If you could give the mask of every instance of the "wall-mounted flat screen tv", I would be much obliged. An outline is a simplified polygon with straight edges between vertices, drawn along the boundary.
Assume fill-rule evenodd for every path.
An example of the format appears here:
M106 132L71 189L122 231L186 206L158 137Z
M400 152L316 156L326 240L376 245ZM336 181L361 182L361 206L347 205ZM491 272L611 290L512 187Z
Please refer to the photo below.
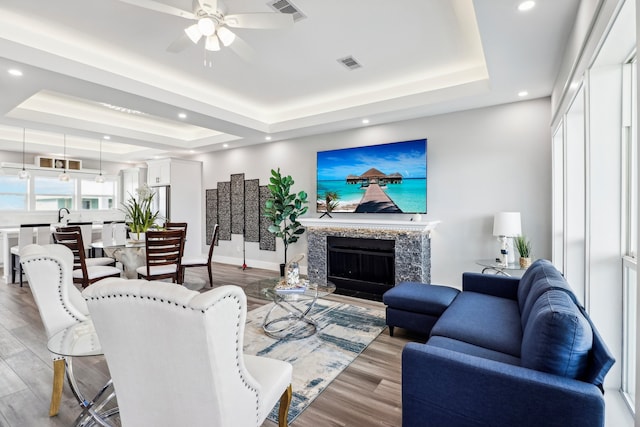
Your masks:
M427 213L427 139L416 140L317 152L317 212L386 213Z

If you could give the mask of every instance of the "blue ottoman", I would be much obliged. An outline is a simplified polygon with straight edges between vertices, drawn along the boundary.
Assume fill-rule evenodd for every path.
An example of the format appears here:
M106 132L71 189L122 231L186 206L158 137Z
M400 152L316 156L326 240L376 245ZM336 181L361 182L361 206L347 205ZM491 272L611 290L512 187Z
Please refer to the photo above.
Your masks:
M386 306L386 322L389 327L389 333L392 337L395 326L400 327L428 335L437 320L459 293L459 290L451 287L413 282L402 282L384 293L383 300Z

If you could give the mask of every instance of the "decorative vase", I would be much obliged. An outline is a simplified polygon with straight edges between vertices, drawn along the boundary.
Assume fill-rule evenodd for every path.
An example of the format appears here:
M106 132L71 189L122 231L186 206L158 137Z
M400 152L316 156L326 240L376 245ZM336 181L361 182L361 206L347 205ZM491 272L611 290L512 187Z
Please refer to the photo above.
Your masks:
M290 285L298 285L299 283L299 266L298 262L293 261L287 264L287 283Z
M527 257L520 257L519 262L521 268L524 269L528 268L531 264L532 262L531 258Z
M129 233L129 237L131 240L138 241L144 241L145 239L145 232L138 232L140 233L130 231Z
M280 265L279 263L280 273L280 277L283 278L284 278L285 274L285 268L286 264L282 263Z

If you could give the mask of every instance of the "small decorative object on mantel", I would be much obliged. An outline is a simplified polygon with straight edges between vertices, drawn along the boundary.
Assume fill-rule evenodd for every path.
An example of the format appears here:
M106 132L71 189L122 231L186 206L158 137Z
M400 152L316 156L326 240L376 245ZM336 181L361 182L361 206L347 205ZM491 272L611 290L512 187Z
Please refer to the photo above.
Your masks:
M302 206L308 204L306 191L301 191L296 194L290 192L295 180L290 176L282 176L279 168L271 171L270 183L267 187L272 195L265 202L264 216L274 223L267 228L269 232L282 239L284 246L284 263L280 265L282 277L285 273L285 266L287 263L287 250L289 244L297 242L300 236L304 233L305 229L297 219L308 211L308 206Z
M137 197L130 196L129 200L124 204L123 209L126 215L127 224L130 230L130 237L134 240L139 241L144 240L146 231L153 226L159 215L159 211L153 213L151 207L153 198L156 194L146 184L136 190Z
M524 236L517 236L513 239L515 239L515 244L518 251L520 255L519 263L521 268L525 269L530 266L532 262L531 257L531 242Z

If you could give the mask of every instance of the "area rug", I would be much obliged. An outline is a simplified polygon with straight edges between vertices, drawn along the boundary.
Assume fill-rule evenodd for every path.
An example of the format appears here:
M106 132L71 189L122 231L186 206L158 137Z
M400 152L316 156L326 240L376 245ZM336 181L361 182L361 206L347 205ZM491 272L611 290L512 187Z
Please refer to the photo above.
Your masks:
M369 309L347 304L324 300L319 300L309 316L317 322L317 333L307 338L279 340L266 336L262 328L262 324L264 317L274 304L272 303L251 311L247 316L244 351L248 354L269 357L290 362L293 366L293 378L292 382L293 396L288 418L289 423L296 419L302 412L386 327L384 309ZM267 418L277 423L278 404Z

